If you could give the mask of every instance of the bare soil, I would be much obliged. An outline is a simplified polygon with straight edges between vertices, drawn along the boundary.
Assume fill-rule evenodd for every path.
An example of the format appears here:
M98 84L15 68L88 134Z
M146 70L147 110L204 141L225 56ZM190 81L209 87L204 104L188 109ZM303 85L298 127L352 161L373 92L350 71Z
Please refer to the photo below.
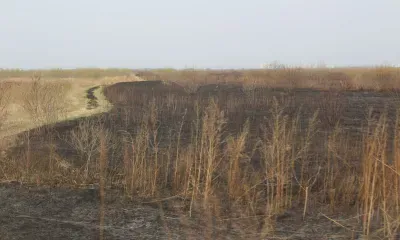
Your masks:
M17 240L22 239L30 240L41 239L99 239L100 227L100 209L99 192L96 187L88 187L80 189L72 189L59 187L55 188L23 185L16 182L0 184L0 231L1 239L9 240L13 239ZM108 190L106 194L105 210L104 239L205 239L206 231L212 231L211 236L215 239L276 239L274 238L264 238L256 231L252 233L241 233L240 229L247 219L237 219L230 222L219 222L209 229L205 222L197 217L190 219L177 213L176 206L183 204L178 201L153 202L146 204L124 198L122 194L115 190ZM359 234L340 226L317 212L310 212L305 220L302 219L301 205L277 217L274 236L279 239L347 239L356 238ZM352 214L348 212L344 214L329 216L350 229L354 229L358 227L356 219L348 217ZM161 203L163 211L159 211Z
M0 229L1 239L99 239L99 205L98 190L94 189L75 189L53 188L21 186L16 183L14 184L1 184L0 189ZM158 210L151 207L125 202L117 195L110 193L107 198L105 213L106 219L105 221L104 232L105 239L165 239L165 234L159 221L158 216Z

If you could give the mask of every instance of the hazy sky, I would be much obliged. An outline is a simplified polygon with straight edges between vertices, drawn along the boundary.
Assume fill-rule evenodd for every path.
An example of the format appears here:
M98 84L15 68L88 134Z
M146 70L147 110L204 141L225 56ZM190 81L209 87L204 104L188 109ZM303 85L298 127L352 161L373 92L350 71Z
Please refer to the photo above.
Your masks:
M312 64L322 60L328 64L348 65L381 64L385 62L400 64L400 0L230 0L86 0L0 0L0 68L46 68L107 67L152 68L158 67L239 68L258 68L261 64L276 60L288 64Z

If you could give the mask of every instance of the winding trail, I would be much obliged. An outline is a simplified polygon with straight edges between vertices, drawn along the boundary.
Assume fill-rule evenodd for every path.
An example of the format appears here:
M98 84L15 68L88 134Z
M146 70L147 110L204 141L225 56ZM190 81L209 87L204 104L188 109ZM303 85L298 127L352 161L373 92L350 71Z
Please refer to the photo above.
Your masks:
M87 105L87 109L89 110L94 109L98 107L99 107L98 100L99 99L95 96L94 91L100 87L101 86L96 86L91 88L86 91L87 93L87 98L88 100Z

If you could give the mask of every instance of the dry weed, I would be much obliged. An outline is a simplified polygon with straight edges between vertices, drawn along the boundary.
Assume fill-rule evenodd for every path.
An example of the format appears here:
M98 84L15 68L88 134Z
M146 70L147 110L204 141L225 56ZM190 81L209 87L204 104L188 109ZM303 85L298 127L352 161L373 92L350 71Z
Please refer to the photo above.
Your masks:
M46 123L53 123L57 121L64 113L65 115L66 104L64 96L65 90L63 85L55 83L49 83L42 80L41 75L37 74L32 77L32 82L28 91L25 93L22 106L30 115L32 120L38 125Z
M5 83L0 82L0 131L1 129L3 124L6 120L8 113L8 107L10 100L10 96L9 89L10 91L10 86Z

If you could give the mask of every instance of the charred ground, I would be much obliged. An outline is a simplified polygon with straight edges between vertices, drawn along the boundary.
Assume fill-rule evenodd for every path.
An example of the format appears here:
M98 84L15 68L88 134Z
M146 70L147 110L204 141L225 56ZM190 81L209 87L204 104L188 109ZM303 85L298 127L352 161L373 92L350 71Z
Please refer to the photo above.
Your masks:
M18 145L8 150L2 177L22 182L22 186L4 185L0 187L1 221L0 233L7 239L36 239L40 238L89 239L96 238L99 233L99 197L98 182L101 177L98 166L101 151L107 152L105 239L186 239L190 236L195 239L203 239L206 233L213 239L242 238L259 239L263 236L287 237L291 239L344 239L355 238L363 232L362 225L353 219L361 207L359 178L364 150L365 134L369 134L365 127L372 121L377 125L381 116L386 115L387 142L394 140L398 104L400 99L395 91L379 91L297 88L274 88L263 86L250 87L237 83L221 82L190 87L169 81L118 82L104 89L104 94L114 106L110 112L96 116L55 124L19 134L16 141ZM207 175L202 167L193 162L194 173L187 162L205 161L205 155L197 156L197 146L212 149L206 154L213 154L212 190L206 193ZM91 149L80 149L72 135L81 133L82 144L93 145ZM125 171L134 165L150 173L135 175ZM389 159L395 159L393 145L387 144L385 151ZM100 149L101 137L98 132L106 133L107 148ZM248 131L242 147L236 144L247 127ZM273 187L282 180L275 170L285 175L282 189ZM282 162L276 165L271 154L282 154ZM231 177L235 163L240 170L235 181ZM371 229L380 229L380 222L378 218L371 225ZM312 183L306 197L302 191L306 183ZM285 160L295 165L286 171L278 168L287 168ZM86 177L84 171L90 154L91 160ZM303 221L304 201L307 201L307 211ZM240 192L232 192L231 184L238 188ZM332 154L339 156L333 165ZM279 150L287 147L293 154ZM241 148L236 158L234 148ZM193 181L194 176L201 178L200 182ZM353 184L354 188L346 188L345 184ZM144 183L129 183L133 179ZM337 136L335 144L329 140ZM307 153L300 152L306 145ZM347 178L352 176L354 180L349 183ZM267 209L266 203L275 205ZM330 195L334 188L337 195ZM339 228L336 220L344 226ZM204 206L205 194L208 202ZM154 202L144 206L143 202ZM37 185L49 187L35 187L32 183ZM194 193L194 187L201 189Z

